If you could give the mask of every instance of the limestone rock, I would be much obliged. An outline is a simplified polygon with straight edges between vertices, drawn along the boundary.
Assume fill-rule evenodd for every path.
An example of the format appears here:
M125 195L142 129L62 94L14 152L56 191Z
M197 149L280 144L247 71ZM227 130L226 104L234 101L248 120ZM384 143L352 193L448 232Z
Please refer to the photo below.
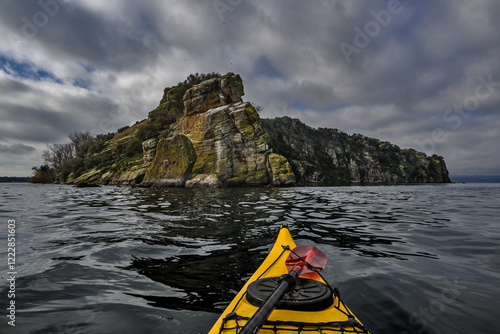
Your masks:
M84 176L97 182L116 184L138 184L145 186L227 187L236 186L290 185L294 183L295 177L286 159L274 152L269 135L262 127L259 115L251 103L241 101L244 91L241 76L230 73L223 76L206 80L188 89L185 82L177 86L165 90L163 98L159 106L149 113L148 119L131 127L119 137L108 141L106 157L115 156L103 170L95 169L92 173L88 173ZM134 141L142 140L142 156L129 149ZM124 148L126 155L116 150L118 139Z
M158 142L157 138L154 138L147 140L142 143L143 154L143 158L145 162L152 162L155 156L156 152L156 146Z
M192 142L197 158L192 170L192 176L196 179L197 175L215 175L219 183L223 186L256 186L272 184L279 185L288 185L293 183L294 179L293 173L285 158L274 153L269 163L268 156L273 153L270 143L270 138L260 125L260 119L258 114L250 103L239 102L208 110L206 112L184 117L179 128L180 132L187 136ZM188 184L193 187L199 181Z
M141 164L143 165L133 166L126 170L120 173L116 173L107 183L111 184L124 185L133 185L139 183L143 180L143 177L149 166L148 164Z
M210 109L242 101L240 96L244 95L242 80L240 76L230 73L223 77L207 80L187 90L183 97L184 109L185 116L191 116L197 114L203 113Z
M295 175L293 172L291 167L286 158L282 156L275 153L268 154L268 167L271 171L272 179L272 184L275 186L287 186L295 184Z
M190 180L189 180L185 183L186 188L217 188L221 187L221 184L215 174L199 174L194 178Z
M244 91L242 79L239 75L235 75L229 72L228 74L220 78L221 82L221 88L224 98L227 103L237 103L242 101L242 96L244 95Z
M189 80L164 90L164 95L159 106L149 113L149 118L111 136L107 135L101 151L84 158L85 170L71 173L69 182L82 182L108 184L124 184L150 186L220 187L235 186L287 186L296 184L337 185L373 183L450 182L444 159L438 156L429 157L412 149L401 149L395 145L357 134L349 135L335 129L315 129L288 117L263 121L251 103L243 102L244 89L240 76L230 73L223 76L213 73L207 76L190 76ZM195 85L206 78L212 78Z
M192 168L196 159L196 154L190 141L185 135L177 135L171 138L160 140L156 148L156 154L153 162L146 172L142 184L144 185L167 186L184 186L186 181L190 178Z

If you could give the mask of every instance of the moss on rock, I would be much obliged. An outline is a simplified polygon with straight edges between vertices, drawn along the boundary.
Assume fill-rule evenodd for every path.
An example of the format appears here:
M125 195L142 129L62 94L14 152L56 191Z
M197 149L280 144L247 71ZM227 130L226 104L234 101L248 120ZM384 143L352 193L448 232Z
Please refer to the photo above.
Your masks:
M190 140L185 135L177 135L171 138L160 140L156 148L156 154L152 164L146 171L142 184L147 185L180 186L184 186L186 181L190 178L192 169L197 157L193 146Z
M295 184L295 176L289 163L287 159L283 156L275 153L270 153L267 158L268 168L272 177L272 185L277 186L291 185Z

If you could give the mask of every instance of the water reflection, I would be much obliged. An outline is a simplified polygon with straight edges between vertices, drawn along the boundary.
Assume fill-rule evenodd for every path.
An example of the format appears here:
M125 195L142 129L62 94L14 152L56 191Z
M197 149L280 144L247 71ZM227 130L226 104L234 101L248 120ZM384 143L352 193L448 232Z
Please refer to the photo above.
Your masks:
M338 286L348 304L368 327L382 332L419 331L407 320L412 313L439 297L443 277L460 278L471 291L441 314L450 319L467 316L467 300L483 299L486 305L494 304L495 285L491 283L480 289L470 282L491 282L498 277L499 264L495 254L499 252L496 197L500 188L434 187L345 187L323 188L152 189L121 187L81 188L27 185L0 192L8 202L0 202L0 211L8 215L21 212L17 218L22 223L19 233L19 288L24 291L20 306L29 317L29 331L56 331L74 327L82 332L105 332L109 325L108 317L123 319L122 333L134 329L179 328L170 332L195 332L196 325L190 318L200 316L197 323L207 325L199 330L205 332L265 257L274 240L273 235L282 224L287 225L298 244L313 244L326 253L330 261L324 273L331 284ZM484 324L488 324L487 310L474 315ZM84 321L94 307L99 310L92 321ZM486 190L489 201L479 198ZM132 324L129 319L143 319ZM441 327L436 323L426 329ZM65 312L68 316L54 319Z
M135 271L157 282L175 288L176 294L169 296L141 296L152 304L160 307L210 311L217 304L222 308L261 262L273 240L272 231L276 232L281 224L289 226L296 238L305 239L316 245L327 245L339 249L350 249L365 257L381 257L407 260L412 257L439 258L434 253L405 246L404 234L412 232L415 223L399 203L412 199L409 194L398 194L382 200L376 193L353 191L347 188L273 189L244 189L204 190L170 189L163 191L156 189L139 189L138 206L130 209L139 211L149 229L144 231L142 241L148 244L169 247L169 253L161 257L134 257L130 266L124 269ZM430 224L440 224L437 220Z

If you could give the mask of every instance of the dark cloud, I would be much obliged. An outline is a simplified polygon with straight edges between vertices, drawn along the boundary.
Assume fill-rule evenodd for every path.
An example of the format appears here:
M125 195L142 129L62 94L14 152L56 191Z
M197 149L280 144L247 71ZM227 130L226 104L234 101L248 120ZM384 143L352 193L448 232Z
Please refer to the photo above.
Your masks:
M48 11L39 5L40 1L7 1L7 11L2 11L5 26L20 40L21 45L35 45L54 60L69 58L92 66L118 70L123 69L134 70L154 61L159 52L158 46L162 44L158 39L158 33L153 25L149 24L147 11L150 7L132 2L125 2L116 8L117 13L129 14L129 16L112 15L108 12L100 12L86 7L80 3L62 1L58 2L54 0L55 5L49 7L53 12ZM40 19L36 18L46 18L46 22Z
M118 109L117 103L107 97L77 88L69 87L56 83L37 84L29 83L29 80L17 80L11 77L2 77L0 81L0 86L4 97L0 103L0 115L3 121L0 125L0 140L6 140L10 139L46 143L54 142L60 140L72 131L92 130L97 134L109 129L100 129L100 123L103 119L112 118Z
M293 98L297 107L304 109L308 108L320 110L331 110L331 108L335 108L339 100L335 94L332 86L322 84L307 80L293 83L291 90Z
M8 145L0 144L0 154L5 153L17 155L23 155L32 153L37 150L34 147L22 144L16 144Z
M451 172L473 172L476 164L500 175L500 159L493 154L500 136L500 41L497 36L500 29L500 3L495 0L394 1L376 0L368 2L339 0L311 2L301 1L222 1L226 6L218 7L216 1L96 1L75 2L66 0L28 1L5 0L0 6L0 33L7 37L0 42L0 55L11 62L0 70L0 113L2 118L0 144L9 145L9 141L19 141L34 147L50 142L64 140L68 132L85 129L96 132L107 132L145 117L159 102L164 87L173 85L195 72L235 72L241 75L245 84L246 99L262 105L264 117L287 115L299 118L310 125L337 127L347 132L358 132L409 147L443 155ZM28 64L31 72L11 71L14 64ZM438 129L446 132L446 140L431 137ZM56 3L59 7L43 8L39 3ZM491 84L477 88L485 80Z
M0 124L0 130L1 132L0 139L7 139L24 140L34 142L41 142L50 143L59 141L67 136L67 134L74 131L93 128L97 127L96 117L88 117L88 115L84 115L68 112L59 112L52 110L36 108L36 105L29 107L14 105L5 105L0 102L0 113L4 119L9 119L7 123Z

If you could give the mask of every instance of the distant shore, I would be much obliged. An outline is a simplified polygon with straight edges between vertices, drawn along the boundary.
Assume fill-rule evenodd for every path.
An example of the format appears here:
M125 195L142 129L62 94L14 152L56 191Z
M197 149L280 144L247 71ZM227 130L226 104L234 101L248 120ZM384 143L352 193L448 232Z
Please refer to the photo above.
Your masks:
M29 182L29 177L14 177L2 176L4 177L0 177L0 183L22 183Z
M454 182L459 183L463 182L472 183L500 183L500 175L450 175L450 179Z

